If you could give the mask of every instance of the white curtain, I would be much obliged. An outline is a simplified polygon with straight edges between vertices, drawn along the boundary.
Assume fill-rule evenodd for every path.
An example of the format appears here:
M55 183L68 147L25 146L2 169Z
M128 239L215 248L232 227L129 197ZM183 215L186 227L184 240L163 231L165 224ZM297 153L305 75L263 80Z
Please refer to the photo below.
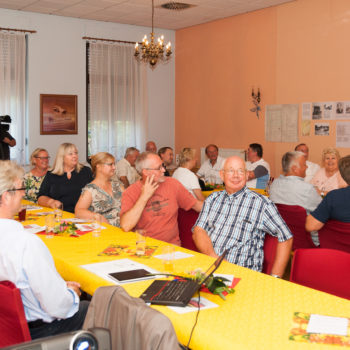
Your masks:
M11 159L15 160L20 164L25 164L26 118L26 56L26 39L24 33L20 34L14 33L0 32L0 115L10 115L12 121L9 132L16 140L17 146L10 148L10 155Z
M138 63L134 57L134 47L129 44L112 44L101 42L90 42L89 55L89 104L88 131L89 155L102 151L111 152L118 160L122 158L127 147L133 146L140 149L144 146L147 135L147 78L145 66Z

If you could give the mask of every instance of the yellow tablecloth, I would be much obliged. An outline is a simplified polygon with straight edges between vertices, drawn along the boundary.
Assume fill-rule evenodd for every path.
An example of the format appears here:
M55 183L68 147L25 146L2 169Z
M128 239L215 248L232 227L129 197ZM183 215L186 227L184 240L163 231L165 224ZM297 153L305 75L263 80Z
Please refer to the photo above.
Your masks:
M336 349L336 346L311 344L295 342L288 339L292 324L293 313L297 311L335 316L350 317L350 301L271 277L224 261L218 272L231 274L242 279L235 288L235 293L227 296L227 301L222 301L220 297L203 293L202 295L220 306L219 307L200 311L198 323L191 342L191 349L267 349ZM125 233L119 229L107 225L108 229L102 230L101 237L95 238L89 233L78 238L62 237L47 239L44 234L40 236L50 250L54 258L57 269L64 279L77 281L81 283L82 289L91 294L100 286L112 284L111 283L83 269L79 265L112 260L118 258L126 258L125 254L118 257L99 256L98 254L111 244L124 244L135 248L135 235L131 233ZM179 339L182 343L186 343L195 320L196 312L180 315L164 306L153 306L171 319ZM175 261L175 272L181 273L201 267L204 271L214 260L207 256L177 247L176 249L192 253L192 257ZM133 296L137 297L152 281L144 281L136 283L131 283L122 286ZM134 258L139 262L162 271L162 261L155 258L148 259ZM146 244L160 247L166 243L148 238ZM43 218L39 218L35 223L43 224ZM162 249L158 248L154 255L160 254ZM73 216L65 212L65 217ZM32 220L24 223L33 223Z

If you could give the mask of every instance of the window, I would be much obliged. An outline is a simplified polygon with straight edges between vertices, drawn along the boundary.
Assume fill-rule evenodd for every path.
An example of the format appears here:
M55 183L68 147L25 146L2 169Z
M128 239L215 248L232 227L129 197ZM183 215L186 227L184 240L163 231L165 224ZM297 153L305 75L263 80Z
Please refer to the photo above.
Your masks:
M135 60L133 54L135 49L130 44L95 42L88 42L87 47L87 142L88 156L103 151L111 153L118 159L123 158L126 148L133 146L140 148L144 144L147 133L147 91L146 68Z

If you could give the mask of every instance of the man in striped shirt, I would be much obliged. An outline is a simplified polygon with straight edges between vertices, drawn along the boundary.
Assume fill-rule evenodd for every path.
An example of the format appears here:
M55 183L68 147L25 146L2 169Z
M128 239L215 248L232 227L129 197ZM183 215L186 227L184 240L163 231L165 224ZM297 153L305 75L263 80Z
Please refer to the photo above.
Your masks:
M265 232L278 238L278 242L275 261L271 273L274 277L282 277L289 258L292 245L292 235L288 227L279 214L275 206L268 198L249 190L246 186L248 175L244 161L237 156L226 159L220 175L225 185L225 191L215 192L207 198L197 221L193 229L193 238L199 251L214 257L221 255L228 248L227 260L232 263L237 264L258 271L262 271Z

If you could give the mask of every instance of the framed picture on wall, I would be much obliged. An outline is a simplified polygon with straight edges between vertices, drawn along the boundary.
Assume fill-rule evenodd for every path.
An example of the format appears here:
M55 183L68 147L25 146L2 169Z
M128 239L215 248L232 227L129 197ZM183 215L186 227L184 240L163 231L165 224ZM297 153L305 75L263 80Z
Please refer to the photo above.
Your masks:
M77 102L77 95L68 95L46 94L40 94L40 135L47 135L70 134L78 134Z

